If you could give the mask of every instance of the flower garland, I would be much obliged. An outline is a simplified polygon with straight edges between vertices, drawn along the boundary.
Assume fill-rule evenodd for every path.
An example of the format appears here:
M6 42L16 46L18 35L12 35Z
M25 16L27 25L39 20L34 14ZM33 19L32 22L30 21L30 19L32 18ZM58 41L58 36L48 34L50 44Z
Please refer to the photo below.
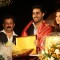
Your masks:
M10 47L5 45L5 44L0 43L0 60L12 60L12 52Z
M43 54L40 54L39 58L40 58L40 60L60 60L60 44L53 45L50 47L47 52L43 50L44 53ZM47 53L48 52L48 53Z

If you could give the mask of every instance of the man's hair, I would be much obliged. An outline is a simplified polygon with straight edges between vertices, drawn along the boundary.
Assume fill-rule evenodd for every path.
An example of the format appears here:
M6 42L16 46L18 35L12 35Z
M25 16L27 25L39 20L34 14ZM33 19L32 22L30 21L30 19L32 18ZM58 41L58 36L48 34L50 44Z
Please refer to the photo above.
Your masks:
M45 10L42 5L34 5L32 8L32 10L36 8L40 9L41 11L41 12L45 13Z
M15 24L15 20L14 16L10 15L5 15L2 19L2 23L4 23L5 19L9 19L12 18L12 19Z

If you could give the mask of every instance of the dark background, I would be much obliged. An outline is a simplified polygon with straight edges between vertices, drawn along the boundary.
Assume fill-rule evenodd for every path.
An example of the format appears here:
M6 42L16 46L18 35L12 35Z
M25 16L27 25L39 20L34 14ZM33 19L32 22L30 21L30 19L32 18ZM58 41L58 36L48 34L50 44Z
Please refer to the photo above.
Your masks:
M60 0L12 0L12 4L11 4L8 6L4 7L0 7L0 30L2 30L3 29L2 24L2 17L7 14L11 14L15 17L16 21L16 25L14 29L17 34L20 35L21 35L21 33L26 24L32 19L32 15L31 17L32 11L32 6L36 4L42 4L46 11L46 14L44 18L46 19L49 15L57 9L60 8Z

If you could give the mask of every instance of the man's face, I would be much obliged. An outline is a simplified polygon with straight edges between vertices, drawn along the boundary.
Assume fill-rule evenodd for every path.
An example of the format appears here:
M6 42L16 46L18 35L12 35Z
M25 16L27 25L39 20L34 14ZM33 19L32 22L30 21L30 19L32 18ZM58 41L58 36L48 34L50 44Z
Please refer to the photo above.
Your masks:
M60 24L60 12L57 12L56 15L56 23L59 24Z
M5 31L9 31L9 32L13 31L13 29L15 25L12 18L8 18L10 19L5 19L4 22L3 26Z
M43 19L44 13L42 13L40 9L36 8L34 9L33 9L32 13L32 17L35 23L37 23Z

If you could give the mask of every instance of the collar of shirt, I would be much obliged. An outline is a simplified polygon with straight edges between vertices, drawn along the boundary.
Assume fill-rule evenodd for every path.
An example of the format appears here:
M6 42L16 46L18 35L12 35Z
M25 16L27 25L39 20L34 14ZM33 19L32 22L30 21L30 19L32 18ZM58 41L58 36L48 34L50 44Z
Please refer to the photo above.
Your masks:
M35 22L32 23L34 27L34 35L36 35L37 31L37 29L34 23Z
M38 34L37 33L37 29L38 30L35 25L34 22L32 23L34 27L34 35ZM42 19L42 24L45 23L44 19L43 21ZM41 27L40 25L39 29Z
M13 30L13 34L10 38L7 36L9 44L10 43L11 43L13 39L13 36L17 36L17 33L16 35L14 31ZM3 31L6 35L6 32L3 30L5 29L1 30L2 33Z
M13 36L17 36L17 34L15 34L14 30L13 32ZM0 32L4 32L5 34L7 33L3 30L5 29L1 30Z

